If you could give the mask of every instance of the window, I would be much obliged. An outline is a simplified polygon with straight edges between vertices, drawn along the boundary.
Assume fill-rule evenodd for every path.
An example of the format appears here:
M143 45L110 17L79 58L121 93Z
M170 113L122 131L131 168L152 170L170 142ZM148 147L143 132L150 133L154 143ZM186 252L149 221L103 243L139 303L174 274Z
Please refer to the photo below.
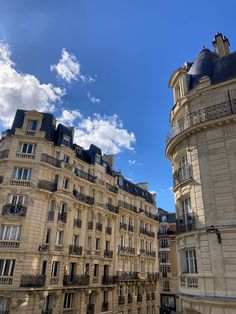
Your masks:
M165 291L169 291L170 290L169 285L169 281L164 281L163 284L163 290Z
M124 295L124 286L120 285L119 288L119 295L122 296Z
M100 250L100 238L96 238L96 250Z
M185 258L184 262L182 266L182 271L188 273L198 273L197 264L196 253L195 249L189 249L185 251Z
M133 246L133 244L132 237L129 237L129 247L132 248Z
M56 245L62 245L63 243L63 232L64 231L58 230L56 234Z
M103 203L103 193L100 191L98 191L98 201L101 203Z
M125 238L126 237L122 236L120 238L120 244L121 248L124 247L125 247Z
M142 239L141 238L140 243L141 249L144 250L144 240Z
M145 272L145 262L143 261L141 261L140 267L140 271L143 272Z
M65 163L69 163L70 159L71 158L67 155L64 155L64 161Z
M44 260L41 262L41 266L40 275L44 275L45 277L47 270L47 262L48 261Z
M62 188L65 189L69 189L69 184L70 180L68 178L64 178Z
M13 259L0 259L0 276L13 276L14 267L15 263L15 260Z
M165 295L161 295L161 304L163 307L172 308L170 309L175 309L175 297L173 296Z
M13 179L20 180L31 180L31 175L32 169L22 168L20 168L14 167L13 175Z
M132 218L129 218L129 226L132 226L133 225Z
M28 120L27 126L27 130L29 130L36 131L37 129L37 120Z
M52 295L49 294L44 300L43 309L44 312L50 312L50 311L52 308Z
M25 202L25 196L21 195L10 195L10 199L9 202L12 206L16 207L17 206L23 205Z
M98 277L99 275L99 264L94 264L94 277Z
M64 308L66 309L73 308L74 306L74 293L66 293L64 297Z
M65 135L64 135L62 144L68 147L70 146L70 144L71 138Z
M191 213L192 213L191 204L190 197L187 198L182 200L182 207L183 215L185 215Z
M125 223L125 216L121 216L120 221L120 223Z
M45 242L46 244L50 243L51 235L51 229L47 229L45 238Z
M102 215L101 214L97 214L97 223L102 223Z
M91 236L88 236L87 241L87 249L90 250L91 250L91 243L92 239Z
M20 239L21 230L21 226L17 225L1 225L0 228L0 240L6 240L15 241L19 241Z
M73 242L74 247L75 246L79 246L79 235L73 235L73 241L72 239Z
M142 309L140 308L138 308L138 314L142 314Z
M108 302L108 291L104 291L103 294L103 302L106 303Z
M20 143L19 148L19 152L22 153L29 154L33 154L35 153L35 149L36 145L34 144Z
M174 89L175 95L175 101L177 101L181 96L181 92L179 83L177 83Z
M101 164L101 156L97 154L96 154L95 158L95 162L99 164Z
M60 262L58 261L54 261L52 262L51 275L53 277L58 277L59 275L60 266Z
M65 214L67 211L67 204L63 203L61 203L60 209L59 213L61 214Z
M77 221L77 219L81 219L81 210L79 209L75 209L75 216L74 217Z
M10 298L0 296L0 313L8 313L9 308L9 304Z

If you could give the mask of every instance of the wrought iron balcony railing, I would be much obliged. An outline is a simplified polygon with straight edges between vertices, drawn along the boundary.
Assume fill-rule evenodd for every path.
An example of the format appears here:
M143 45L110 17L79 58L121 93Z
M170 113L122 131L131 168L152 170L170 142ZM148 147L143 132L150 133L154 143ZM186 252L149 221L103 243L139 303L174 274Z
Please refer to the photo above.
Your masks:
M116 194L118 193L118 188L108 183L106 183L106 188L110 191Z
M45 286L46 276L44 275L22 275L21 278L20 287L27 287L40 288Z
M119 207L113 205L113 204L108 203L107 202L106 207L110 212L117 214L119 214Z
M147 273L147 279L150 280L155 281L159 279L159 273Z
M128 231L133 232L134 232L134 226L129 224L128 225Z
M195 222L195 217L193 213L190 213L177 217L177 231L178 233L182 233L191 231L195 230L196 227Z
M50 182L46 180L39 180L38 183L38 188L52 192L58 191L57 190L57 184L53 182Z
M118 206L132 211L137 213L138 211L137 207L127 203L123 201L119 200L118 205Z
M178 121L174 124L172 126L171 130L168 132L166 144L169 145L169 144L173 139L177 135L191 127L201 123L204 122L213 120L234 114L236 113L236 101L234 98L233 100L203 108L193 112L185 116Z
M82 255L83 249L83 247L81 246L74 245L70 245L69 248L69 254L74 255Z
M46 310L42 310L41 314L52 314L53 313L53 309L48 309ZM1 311L0 313L1 314Z
M94 203L94 198L87 195L81 193L75 190L74 189L73 194L76 198L77 200L87 204L89 205L93 205Z
M51 156L44 153L41 156L41 161L49 164L55 167L60 167L60 160L57 159Z
M2 211L2 215L9 216L14 216L25 217L26 215L27 209L28 208L22 205L5 204L3 207Z
M69 285L78 286L88 286L89 284L90 277L86 275L64 275L63 281L63 285L66 286L71 286Z
M87 307L87 314L94 314L94 308L95 308L94 304L88 304Z
M85 171L79 169L75 169L75 175L81 178L90 182L95 183L96 181L96 177L86 172L83 172Z
M111 250L104 250L104 257L109 258L111 258L112 260L113 256L113 251Z
M46 243L47 244L43 244L39 246L39 252L48 252L50 247L50 244Z
M183 182L191 178L191 166L188 164L186 164L184 165L178 169L174 171L173 176L173 183L174 187Z
M117 277L115 276L103 276L102 279L102 284L105 285L112 285L116 283L117 283Z
M109 302L103 302L102 305L102 312L105 312L109 310Z
M155 238L155 233L146 229L142 227L140 227L139 231L141 232L139 233L146 235L150 237Z
M135 280L139 280L139 273L137 272L126 272L118 271L117 274L117 281L124 281Z
M9 154L9 149L4 149L6 150L0 151L0 159L8 158Z
M120 229L127 230L127 224L123 222L120 222Z
M118 251L119 253L128 254L135 254L135 248L130 247L118 246Z

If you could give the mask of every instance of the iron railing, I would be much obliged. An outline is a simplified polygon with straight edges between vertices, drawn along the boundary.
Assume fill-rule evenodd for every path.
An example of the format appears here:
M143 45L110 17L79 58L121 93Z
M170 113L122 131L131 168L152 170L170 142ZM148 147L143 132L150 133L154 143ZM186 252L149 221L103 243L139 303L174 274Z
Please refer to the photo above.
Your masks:
M94 198L79 192L75 190L74 189L73 194L76 198L77 200L85 203L89 205L93 205L94 203Z
M60 160L58 160L58 159L44 153L41 156L41 161L49 164L55 167L60 167Z
M190 213L177 217L177 231L178 233L182 233L191 231L195 230L196 226L195 221L195 217L193 213Z
M43 189L48 191L53 192L57 191L57 183L46 181L48 180L39 180L38 183L38 188Z
M174 171L173 178L173 183L174 187L182 182L191 178L191 166L188 164L186 164L184 165L178 169Z
M66 286L74 285L77 286L88 286L89 284L90 277L87 275L64 275L63 281L63 285Z
M9 216L16 216L25 217L26 215L27 209L28 208L22 205L5 204L3 207L2 211L2 215Z
M45 286L46 276L44 275L22 275L21 278L20 287L27 287L40 288Z

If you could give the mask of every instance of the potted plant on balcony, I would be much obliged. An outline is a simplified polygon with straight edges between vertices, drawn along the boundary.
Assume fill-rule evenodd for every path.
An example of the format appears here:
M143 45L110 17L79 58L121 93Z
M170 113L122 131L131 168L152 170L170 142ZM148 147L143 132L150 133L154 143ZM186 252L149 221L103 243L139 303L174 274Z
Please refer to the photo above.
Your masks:
M173 174L173 177L175 181L178 181L180 177L180 168L178 169L176 169Z

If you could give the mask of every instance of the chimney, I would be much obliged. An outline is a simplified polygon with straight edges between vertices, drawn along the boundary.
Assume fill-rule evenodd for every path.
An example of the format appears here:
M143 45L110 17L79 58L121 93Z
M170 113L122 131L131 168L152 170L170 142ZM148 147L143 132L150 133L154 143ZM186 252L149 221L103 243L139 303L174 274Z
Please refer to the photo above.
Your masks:
M230 45L229 41L227 37L222 35L221 33L217 33L215 36L213 43L213 45L219 57L226 56L230 54L230 48L229 50Z
M114 166L115 156L113 155L108 155L104 154L103 156L103 160L107 162L111 168L113 170L114 170Z

